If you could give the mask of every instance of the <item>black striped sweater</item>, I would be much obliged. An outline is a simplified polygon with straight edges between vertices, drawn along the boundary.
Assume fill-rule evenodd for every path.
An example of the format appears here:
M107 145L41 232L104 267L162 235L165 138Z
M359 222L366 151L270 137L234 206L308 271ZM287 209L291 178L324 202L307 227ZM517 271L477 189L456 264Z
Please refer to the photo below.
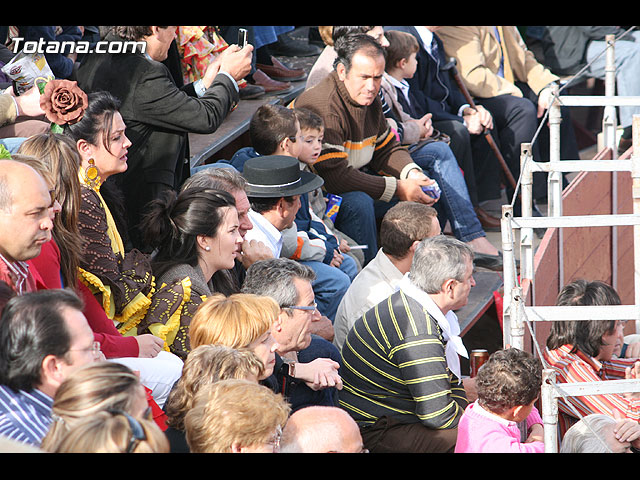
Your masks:
M360 426L372 424L380 417L389 416L403 423L413 423L420 422L428 428L438 429L455 428L468 403L463 386L447 367L442 334L436 320L432 318L421 304L400 290L365 313L354 325L348 334L342 350L343 364L341 371L344 386L339 395L340 406L347 410Z

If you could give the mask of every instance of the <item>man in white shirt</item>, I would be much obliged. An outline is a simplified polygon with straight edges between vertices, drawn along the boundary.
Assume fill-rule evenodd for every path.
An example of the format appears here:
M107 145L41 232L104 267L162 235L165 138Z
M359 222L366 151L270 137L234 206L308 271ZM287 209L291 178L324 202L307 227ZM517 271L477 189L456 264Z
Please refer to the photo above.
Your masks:
M251 205L249 217L254 227L245 234L245 241L258 240L273 252L273 258L280 258L283 242L283 231L294 227L294 220L301 205L299 196L321 187L324 182L322 178L310 172L301 170L297 159L291 156L277 155L251 157L244 165L242 174L247 183L245 189ZM333 329L329 315L336 307L323 300L328 298L331 303L335 286L331 277L316 277L313 284L319 311L322 315L322 322L314 325L313 332L330 341L333 337Z
M322 178L312 173L300 170L299 163L294 157L279 155L257 157L247 160L243 168L243 176L247 182L246 190L251 206L249 216L254 228L246 232L245 239L249 241L253 239L261 241L271 249L275 258L279 258L282 247L282 232L293 225L297 211L300 207L300 196L322 186L323 182Z
M348 333L355 321L371 308L389 296L397 289L397 285L410 268L416 246L423 239L439 235L441 231L435 208L415 202L399 202L384 215L380 228L380 241L381 247L376 256L355 278L343 298L338 308L334 324L334 345L341 349Z

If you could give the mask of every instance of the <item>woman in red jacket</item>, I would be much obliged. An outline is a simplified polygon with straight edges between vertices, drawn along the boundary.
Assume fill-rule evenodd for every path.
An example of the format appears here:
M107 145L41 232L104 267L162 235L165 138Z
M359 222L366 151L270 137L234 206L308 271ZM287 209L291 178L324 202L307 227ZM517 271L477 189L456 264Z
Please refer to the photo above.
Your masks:
M170 353L162 351L163 342L153 335L123 336L116 328L113 320L108 317L103 308L89 288L79 280L78 269L82 248L82 241L78 228L77 218L80 202L80 185L77 172L79 164L79 157L72 140L65 135L53 133L48 133L29 137L21 146L20 153L38 158L53 176L56 198L60 204L61 211L56 215L52 240L43 246L41 254L28 263L37 271L42 288L72 288L83 298L85 305L84 313L106 358L116 360L127 365L134 370L140 372L143 383L153 391L154 397L159 405L163 405L171 387L181 374L182 361Z

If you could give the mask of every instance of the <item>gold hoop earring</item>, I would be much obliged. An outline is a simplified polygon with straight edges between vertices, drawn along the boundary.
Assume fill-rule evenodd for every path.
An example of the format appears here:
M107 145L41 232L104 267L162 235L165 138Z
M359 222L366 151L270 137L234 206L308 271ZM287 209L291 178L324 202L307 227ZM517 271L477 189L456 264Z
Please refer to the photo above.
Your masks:
M88 160L89 166L85 170L84 174L84 178L86 185L95 190L99 188L101 184L101 180L98 169L95 164L93 157Z

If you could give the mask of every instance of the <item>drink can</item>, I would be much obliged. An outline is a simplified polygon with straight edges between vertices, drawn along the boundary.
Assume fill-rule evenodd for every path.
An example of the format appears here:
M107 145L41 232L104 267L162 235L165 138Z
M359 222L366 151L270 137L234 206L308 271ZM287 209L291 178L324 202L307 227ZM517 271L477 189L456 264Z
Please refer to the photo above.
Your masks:
M338 195L332 194L327 194L327 200L328 198L326 213L327 217L334 223L337 215L342 201L342 197Z
M470 362L470 377L474 377L477 375L478 371L483 364L488 360L489 356L488 351L484 349L475 349L471 351Z

